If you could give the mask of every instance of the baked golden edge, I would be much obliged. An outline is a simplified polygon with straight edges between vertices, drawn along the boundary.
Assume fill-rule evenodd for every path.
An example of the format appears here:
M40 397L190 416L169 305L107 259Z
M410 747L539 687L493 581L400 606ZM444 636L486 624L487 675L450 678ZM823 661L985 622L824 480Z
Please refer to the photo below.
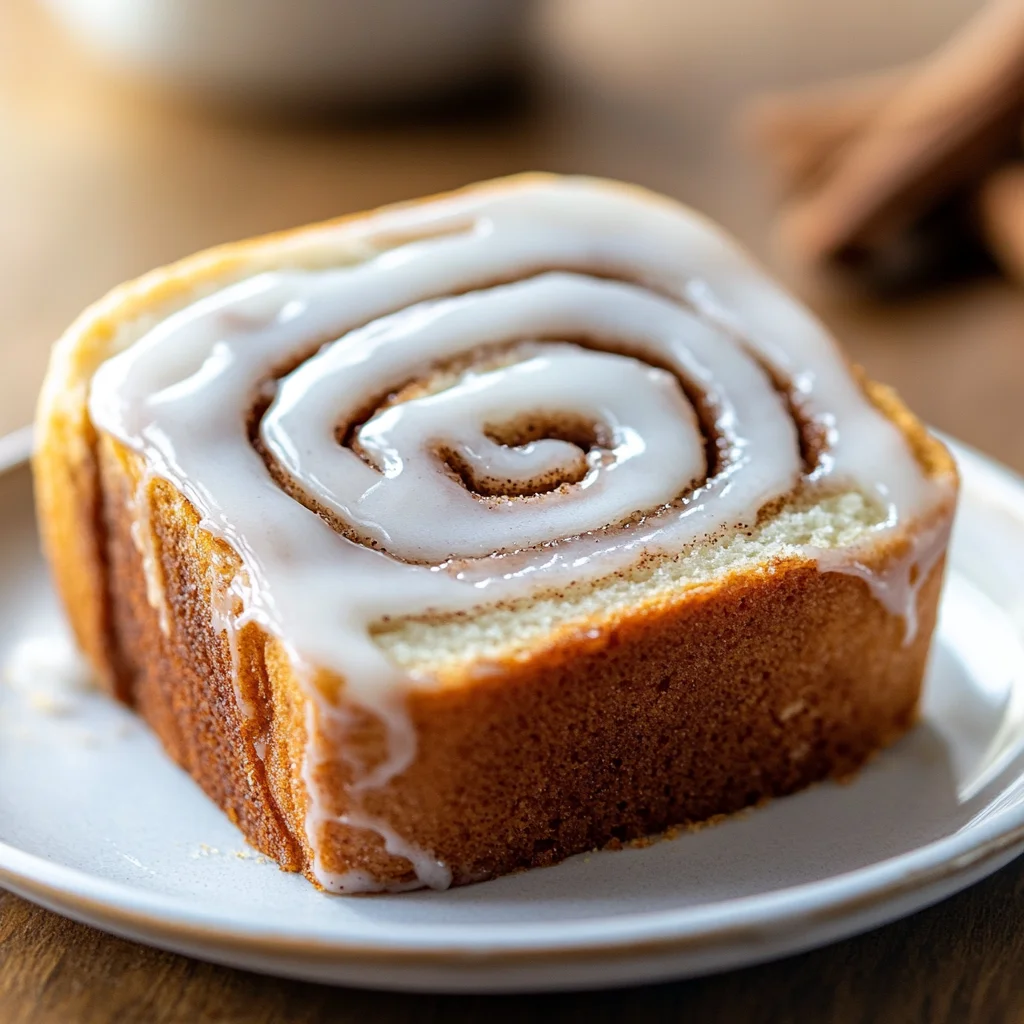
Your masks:
M479 879L726 812L853 770L912 724L939 597L941 561L918 592L920 628L913 643L903 646L903 622L880 606L861 581L794 560L776 566L773 574L734 574L715 586L650 600L625 612L563 626L528 653L489 664L487 674L448 673L441 688L412 692L408 706L420 736L414 768L367 800L369 808L451 865L457 882ZM143 317L157 321L203 294L264 269L337 265L345 260L332 229L361 215L208 250L120 287L82 314L56 345L39 404L34 470L42 540L79 644L110 691L138 708L171 753L240 826L250 842L289 868L310 872L311 853L304 826L308 804L301 769L307 738L304 699L277 642L252 625L243 632L240 688L258 709L251 720L239 714L225 640L209 626L208 584L213 541L196 530L196 512L166 483L151 488L152 511L172 614L172 636L164 639L147 600L140 559L130 539L127 496L139 477L138 459L107 437L100 444L85 408L91 374L110 353L120 325ZM374 834L330 823L319 845L327 868L338 872L354 866L388 882L408 879L408 863L388 855ZM929 475L955 480L953 459L888 389L865 382L870 397L899 427ZM347 763L338 759L317 778L337 815L346 809ZM384 737L369 720L352 740L366 757L379 756ZM878 568L906 548L906 534L874 553ZM955 489L934 514L935 521L952 519ZM264 758L254 752L259 732L268 736ZM185 594L204 593L202 606L189 608ZM483 186L512 187L532 175Z

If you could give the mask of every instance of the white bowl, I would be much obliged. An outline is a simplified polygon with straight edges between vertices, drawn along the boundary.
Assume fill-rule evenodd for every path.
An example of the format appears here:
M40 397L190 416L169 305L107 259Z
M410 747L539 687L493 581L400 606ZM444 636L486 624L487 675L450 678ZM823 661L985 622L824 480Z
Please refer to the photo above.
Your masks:
M62 23L91 49L114 65L194 92L232 98L275 100L334 100L358 103L402 100L438 93L501 69L512 59L522 38L529 0L44 0Z

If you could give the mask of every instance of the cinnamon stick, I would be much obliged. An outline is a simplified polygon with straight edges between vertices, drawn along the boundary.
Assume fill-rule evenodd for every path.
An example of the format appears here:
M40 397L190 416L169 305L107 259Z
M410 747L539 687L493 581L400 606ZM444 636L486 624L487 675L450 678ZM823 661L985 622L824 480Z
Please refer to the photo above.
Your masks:
M901 67L788 91L767 94L748 103L741 115L739 126L741 137L759 153L768 166L777 187L786 195L804 191L821 182L847 143L861 132L887 101L906 83L912 72L910 67Z
M1018 282L1024 283L1024 163L1014 162L992 173L983 182L978 193L977 204L980 227L984 238L993 256L1007 275Z
M820 262L869 257L947 197L979 178L1004 154L1015 148L1024 104L1024 4L1018 0L994 0L955 37L914 72L850 141L819 186L794 199L783 212L779 230L785 248L802 261Z

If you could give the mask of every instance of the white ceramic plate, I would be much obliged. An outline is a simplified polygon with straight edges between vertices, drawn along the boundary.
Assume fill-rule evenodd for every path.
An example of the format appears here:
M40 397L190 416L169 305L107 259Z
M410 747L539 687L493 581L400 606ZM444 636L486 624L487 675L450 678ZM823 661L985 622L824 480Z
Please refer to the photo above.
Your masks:
M851 785L824 784L712 828L649 847L575 857L562 865L451 891L358 898L328 897L247 849L239 832L162 753L150 733L127 711L93 692L49 700L0 686L0 881L14 891L71 917L143 942L224 963L284 975L370 987L455 991L500 991L604 986L679 977L775 957L876 926L949 895L1001 867L1024 847L1024 483L977 454L956 445L964 491L922 722L906 739L872 763ZM53 637L63 626L36 547L25 436L0 446L0 660L26 636Z

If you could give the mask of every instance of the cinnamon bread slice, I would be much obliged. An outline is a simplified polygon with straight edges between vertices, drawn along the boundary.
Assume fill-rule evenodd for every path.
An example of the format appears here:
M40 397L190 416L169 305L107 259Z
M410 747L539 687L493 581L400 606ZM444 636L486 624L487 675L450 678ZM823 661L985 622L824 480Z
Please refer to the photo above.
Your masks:
M136 707L175 758L260 850L333 892L469 883L736 810L855 769L913 724L934 622L957 483L951 458L891 392L851 371L822 327L711 225L683 207L641 190L596 180L529 175L202 253L122 286L83 314L56 345L40 403L35 471L43 540L78 641L114 695Z

